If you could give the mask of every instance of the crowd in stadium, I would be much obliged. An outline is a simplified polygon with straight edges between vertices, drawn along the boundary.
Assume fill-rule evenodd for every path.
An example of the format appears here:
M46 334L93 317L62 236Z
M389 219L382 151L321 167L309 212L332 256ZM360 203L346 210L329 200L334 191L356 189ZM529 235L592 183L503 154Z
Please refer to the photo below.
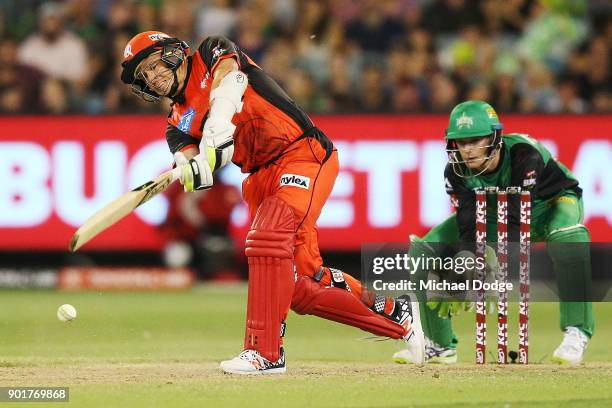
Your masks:
M156 29L186 40L194 50L207 35L227 35L277 80L299 104L311 113L342 112L448 112L461 99L489 100L500 112L534 112L559 113L612 112L612 5L606 0L167 0L67 0L63 1L3 0L0 5L0 112L6 114L24 113L85 114L141 112L167 112L168 104L151 104L138 100L119 79L120 62L125 44L138 31Z

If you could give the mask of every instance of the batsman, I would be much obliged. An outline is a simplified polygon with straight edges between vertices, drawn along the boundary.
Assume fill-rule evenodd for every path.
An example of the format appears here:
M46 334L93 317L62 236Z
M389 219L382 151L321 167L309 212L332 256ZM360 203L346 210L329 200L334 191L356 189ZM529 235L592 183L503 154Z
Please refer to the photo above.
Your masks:
M245 247L249 270L247 314L243 350L236 358L221 362L223 372L241 374L268 374L285 372L285 354L282 341L286 329L285 321L290 307L299 314L310 314L359 328L380 336L403 340L418 363L424 361L424 339L420 323L418 304L407 297L395 299L362 290L361 283L346 273L324 266L319 252L316 222L332 189L339 170L338 153L332 142L269 76L234 43L225 37L207 37L191 56L187 43L161 32L148 31L131 38L124 51L121 80L146 101L158 101L165 96L172 102L165 136L176 164L181 170L180 180L186 192L210 188L213 183L213 172L232 162L250 175L244 180L242 192L252 220Z
M545 147L529 135L516 133L502 135L503 127L494 108L486 102L471 100L459 104L451 112L445 138L447 145L448 161L444 173L446 190L456 211L446 220L428 232L422 239L412 235L411 256L447 256L441 253L448 250L446 244L474 243L476 239L475 212L475 189L518 187L531 193L531 236L533 242L546 242L548 254L552 260L560 298L560 327L564 334L562 342L553 352L552 361L562 364L578 364L582 361L587 344L594 331L594 318L590 301L591 277L589 249L590 235L583 223L583 202L578 181L564 165L555 159ZM419 300L427 303L427 307L421 307L421 320L426 338L426 361L433 363L455 363L457 359L456 347L458 340L452 328L452 316L463 310L471 310L474 302L426 298L426 293L419 293ZM494 248L496 237L496 216L489 211L487 222L486 268L488 273L495 273L497 266ZM509 231L517 231L520 211L518 199L513 201L508 198ZM394 361L401 363L411 362L410 350L401 350L394 354ZM432 271L419 270L416 277L425 280ZM495 208L495 195L488 198L488 208ZM510 241L517 241L510 233ZM577 245L569 245L565 243L582 243Z

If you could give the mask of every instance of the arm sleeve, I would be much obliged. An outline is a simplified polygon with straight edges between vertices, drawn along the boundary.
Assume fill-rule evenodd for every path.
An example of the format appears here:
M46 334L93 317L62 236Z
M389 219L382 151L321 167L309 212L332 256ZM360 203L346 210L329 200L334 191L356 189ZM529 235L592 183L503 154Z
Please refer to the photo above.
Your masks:
M525 143L521 143L513 146L510 152L511 168L510 185L520 187L524 191L526 190L531 192L531 200L532 202L539 197L539 193L542 176L545 166L544 159L537 149L530 145ZM509 223L513 225L518 225L520 216L520 200L516 197L511 197L508 201L508 211ZM511 227L509 234L509 240L514 241L517 236Z
M456 209L456 216L457 224L461 241L467 243L475 242L475 193L468 188L460 177L455 174L449 163L444 170L446 191L451 197L452 202Z
M173 154L189 146L199 147L200 140L189 135L183 132L173 125L168 123L166 130L166 138L169 148L170 152Z
M531 191L533 197L538 194L538 188L545 165L544 160L542 156L537 149L526 143L521 143L513 146L510 152L510 157L512 166L511 181L511 186L520 186L522 190L526 190Z
M225 37L216 36L212 36L205 39L199 47L198 50L201 57L209 72L213 74L218 63L224 59L229 58L234 58L238 64L240 69L247 64L246 58L235 43Z

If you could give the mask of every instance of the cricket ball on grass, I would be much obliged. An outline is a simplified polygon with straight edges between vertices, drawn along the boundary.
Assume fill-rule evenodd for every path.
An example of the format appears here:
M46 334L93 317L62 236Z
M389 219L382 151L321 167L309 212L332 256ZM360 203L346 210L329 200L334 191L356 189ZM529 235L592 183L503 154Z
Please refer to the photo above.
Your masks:
M58 308L57 313L57 317L60 321L65 322L69 322L75 319L77 315L77 311L76 311L75 307L69 304L63 304Z

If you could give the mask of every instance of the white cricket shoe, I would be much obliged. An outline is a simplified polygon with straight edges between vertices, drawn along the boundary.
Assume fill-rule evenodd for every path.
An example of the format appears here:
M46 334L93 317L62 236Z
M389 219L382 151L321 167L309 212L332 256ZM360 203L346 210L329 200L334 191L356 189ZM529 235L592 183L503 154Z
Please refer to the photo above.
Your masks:
M221 362L220 368L226 373L245 375L276 374L286 373L284 348L280 348L280 359L275 362L271 362L265 358L257 351L248 349L243 351L235 358Z
M425 340L425 359L428 364L453 364L457 362L457 353L456 349L445 347L443 347L426 337ZM393 357L394 361L400 364L407 364L413 362L413 358L407 350L404 349L394 353Z
M559 364L567 364L576 365L582 362L584 353L586 349L589 338L580 330L576 327L570 327L572 326L566 328L563 340L559 347L555 350L552 357L552 361Z
M406 345L406 348L400 352L394 353L394 360L397 361L395 358L398 353L404 352L406 357L412 363L419 365L423 365L425 362L425 339L423 330L421 325L420 316L419 303L415 301L414 295L403 295L397 299L405 301L401 303L401 310L403 317L399 323L408 328L408 332L403 339Z

